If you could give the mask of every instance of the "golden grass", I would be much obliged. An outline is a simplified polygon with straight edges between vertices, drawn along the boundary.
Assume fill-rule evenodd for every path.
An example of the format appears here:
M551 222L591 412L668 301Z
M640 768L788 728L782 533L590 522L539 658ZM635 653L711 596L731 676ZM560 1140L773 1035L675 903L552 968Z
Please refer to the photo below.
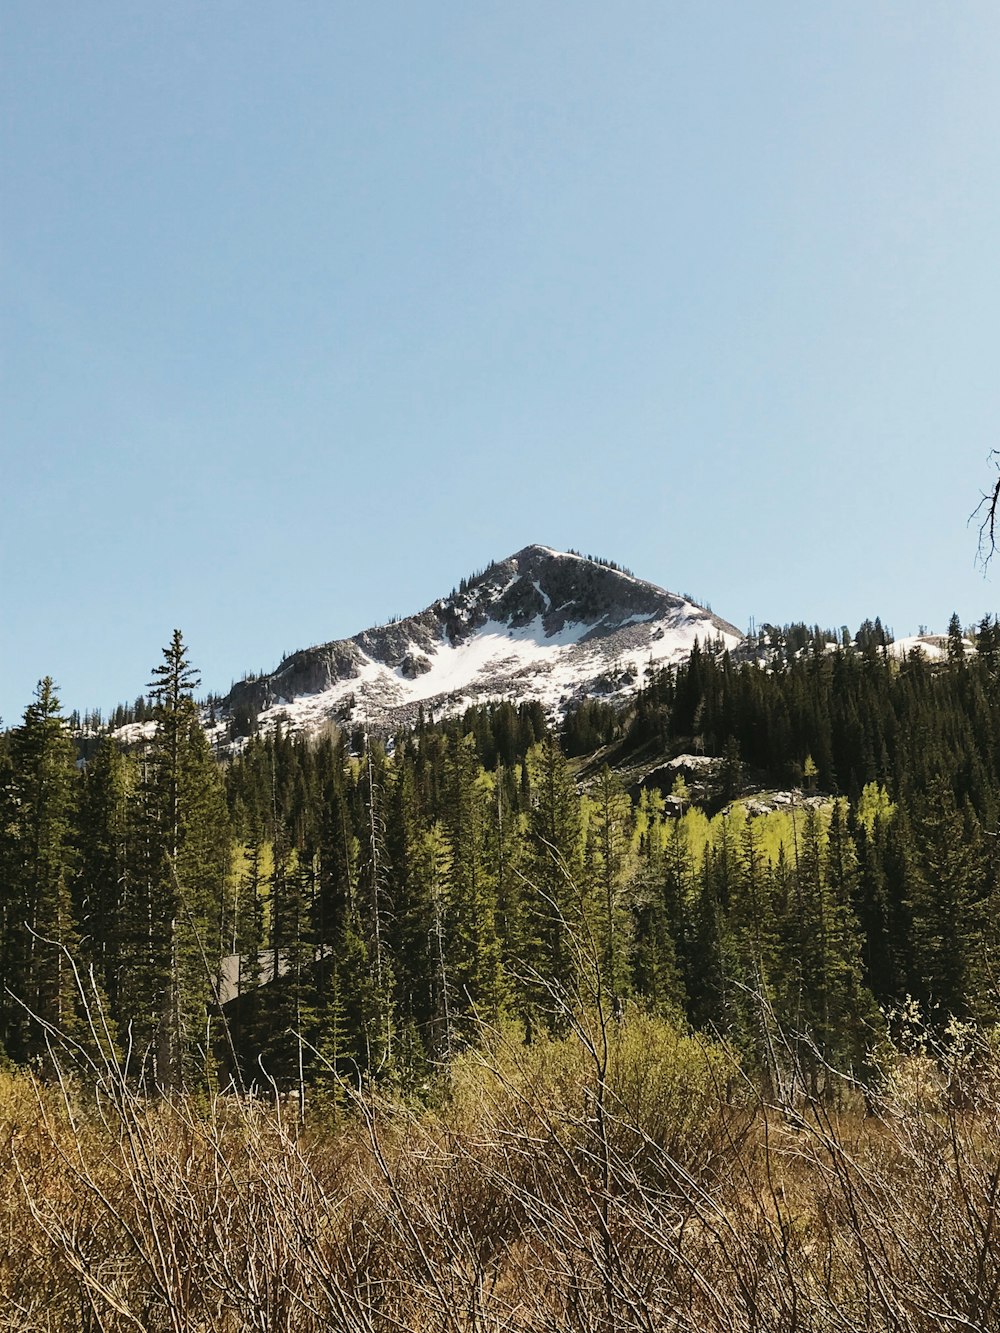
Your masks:
M1000 1189L1000 1115L991 1053L966 1065L960 1097L944 1078L907 1102L905 1067L897 1065L886 1095L850 1096L836 1113L822 1104L764 1106L721 1049L639 1016L608 1025L597 1016L582 1021L568 1038L523 1045L510 1033L463 1057L432 1112L355 1094L336 1122L319 1115L302 1128L278 1106L240 1099L147 1101L109 1075L78 1091L18 1075L0 1075L0 1329L19 1330L317 1333L321 1330L582 1333L758 1333L866 1329L917 1333L1000 1328Z

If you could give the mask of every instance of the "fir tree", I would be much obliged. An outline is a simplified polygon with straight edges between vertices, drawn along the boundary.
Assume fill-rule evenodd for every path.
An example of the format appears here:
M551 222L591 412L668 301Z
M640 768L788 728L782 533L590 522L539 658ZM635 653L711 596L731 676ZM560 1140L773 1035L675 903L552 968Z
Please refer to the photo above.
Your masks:
M22 725L13 731L10 742L11 765L5 795L2 904L0 947L5 993L0 999L3 1017L3 1047L14 1060L27 1059L45 1050L45 1028L72 1035L77 1026L77 986L71 959L78 950L78 936L72 910L71 887L76 858L72 840L74 805L76 797L74 752L51 678L40 681L33 703L26 709Z
M947 635L947 649L949 662L960 663L965 659L965 643L960 620L957 613L953 613L949 621Z
M977 824L970 811L967 821L957 806L949 784L940 779L933 784L921 804L916 843L919 873L914 880L911 898L914 967L913 991L930 1009L939 1008L942 1017L953 1015L965 1016L976 1009L982 997L976 971L983 954L985 930L984 912L984 865Z
M220 776L201 727L192 695L198 677L190 667L180 631L175 630L150 687L156 730L145 761L145 901L146 937L143 975L132 978L135 989L142 997L155 1040L153 1052L155 1084L162 1090L176 1090L205 1077L210 1059L208 1007L215 999L226 928L223 913L225 881L230 857L229 825Z
M580 800L563 755L551 734L529 752L527 762L531 792L529 857L526 872L529 887L528 914L531 921L527 963L534 977L535 1004L558 1023L558 1005L572 1002L581 981L582 960L591 950L583 932L586 916Z
M450 850L449 903L449 942L450 970L457 1006L461 1011L473 1013L495 1025L501 1013L504 997L496 921L495 883L485 860L488 791L478 765L472 736L456 740L450 748L447 769L448 796L446 826Z
M733 898L730 915L734 980L737 984L733 1005L737 1020L737 1035L742 1048L749 1051L771 1081L772 1091L776 1091L775 1044L778 1039L773 1027L772 997L777 966L777 939L771 901L772 889L770 868L761 845L759 830L755 819L747 819L740 834L741 841L738 886Z
M75 889L83 958L92 966L115 1023L127 1025L130 1016L123 1005L122 978L137 927L135 844L135 807L139 778L137 764L105 736L85 769L79 811L77 839L80 859Z
M604 992L610 996L614 1012L620 1012L629 988L628 963L630 945L624 895L629 866L629 829L632 813L631 804L618 779L605 764L601 769L590 803L588 848L591 870L594 931L597 939Z
M385 808L385 754L370 738L366 742L361 764L363 778L360 793L363 803L363 812L358 827L363 830L361 840L357 911L365 932L365 945L372 969L372 987L379 1016L378 1031L370 1030L367 1035L369 1050L378 1064L391 1060L395 1016L393 1006L395 987L394 965L389 950L393 910L386 843Z

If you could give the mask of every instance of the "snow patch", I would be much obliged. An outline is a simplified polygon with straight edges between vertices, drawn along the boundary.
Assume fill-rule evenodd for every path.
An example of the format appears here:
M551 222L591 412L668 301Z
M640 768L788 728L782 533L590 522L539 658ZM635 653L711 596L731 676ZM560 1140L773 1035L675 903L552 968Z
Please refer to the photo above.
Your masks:
M111 734L114 740L119 744L126 747L149 741L155 736L157 725L155 720L150 719L145 721L129 723L113 730Z
M888 645L887 652L896 659L905 660L911 650L917 649L930 661L942 661L947 659L947 636L927 635L912 635L900 638Z
M533 579L531 581L535 590L542 599L544 604L544 612L548 613L551 609L552 604L551 599L544 591L537 580Z

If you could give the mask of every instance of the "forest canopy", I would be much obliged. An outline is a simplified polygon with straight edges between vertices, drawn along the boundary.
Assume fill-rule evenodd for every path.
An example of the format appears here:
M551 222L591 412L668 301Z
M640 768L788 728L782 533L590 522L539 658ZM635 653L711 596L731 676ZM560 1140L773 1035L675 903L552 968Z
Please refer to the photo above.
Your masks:
M933 1022L996 1020L997 826L1000 807L1000 627L987 615L975 630L975 652L956 624L946 661L934 666L916 651L899 662L875 630L848 645L773 633L767 662L696 647L686 664L655 674L627 709L585 702L556 729L535 704L495 703L391 737L254 735L237 755L213 755L193 696L197 681L177 632L155 670L141 740L122 747L111 733L87 740L84 763L51 681L43 681L22 722L3 737L0 753L0 957L8 984L0 1001L0 1043L13 1062L44 1061L48 1032L83 1034L94 1003L133 1073L162 1089L273 1079L278 1085L365 1074L417 1087L428 1071L476 1042L483 1027L558 1034L572 1008L600 992L618 1013L634 1008L728 1037L763 1078L781 1079L768 1024L793 1033L816 1055L808 1077L821 1083L823 1065L861 1072L889 1012L914 999Z

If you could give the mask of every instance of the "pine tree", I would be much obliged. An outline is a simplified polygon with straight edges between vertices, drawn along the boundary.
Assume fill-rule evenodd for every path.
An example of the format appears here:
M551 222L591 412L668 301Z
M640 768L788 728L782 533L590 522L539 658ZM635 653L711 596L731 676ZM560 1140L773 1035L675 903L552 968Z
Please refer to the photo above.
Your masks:
M129 1016L123 1008L122 977L136 925L135 834L135 805L139 779L137 765L108 737L104 737L85 769L79 811L77 838L80 861L75 891L83 957L92 967L115 1024L127 1025Z
M998 664L997 618L986 614L981 621L977 629L976 645L977 651L977 660L987 677L996 676Z
M960 663L964 661L965 653L965 643L960 620L957 613L952 613L949 622L947 636L947 650L949 662Z
M632 814L631 804L618 778L605 763L602 768L590 799L589 835L587 842L591 870L594 931L599 949L602 988L610 998L614 1012L619 1013L630 988L628 962L630 951L628 916L623 899L629 869L629 830Z
M862 934L854 907L858 894L860 871L856 847L850 831L846 802L839 800L834 803L829 825L825 870L825 913L828 920L824 934L827 953L824 974L828 992L825 1001L826 1028L823 1037L827 1060L837 1067L850 1069L856 1074L862 1071L878 1016L874 998L864 979Z
M530 994L525 984L524 966L528 953L529 922L525 891L524 861L526 851L522 817L517 808L517 773L515 768L499 765L492 779L492 789L488 791L489 815L486 825L485 861L491 870L496 927L500 948L500 962L504 1001L522 1020L526 1019L530 1005Z
M729 1017L727 1012L728 988L726 983L724 945L724 915L718 896L718 877L715 871L711 849L706 848L699 875L685 952L686 976L690 1018L694 1025L702 1029L725 1028Z
M667 850L674 824L664 819L664 799L657 790L643 788L632 822L632 844L637 861L630 892L632 920L630 970L633 989L650 1011L663 1015L677 1015L683 1012L683 991L675 942L666 907L665 883Z
M734 978L737 984L733 1002L739 1040L744 1049L748 1050L771 1081L772 1090L776 1090L777 1073L775 1055L776 1034L773 1027L771 1006L777 969L777 940L771 903L772 889L770 868L761 844L761 835L756 821L748 817L741 832L738 884L732 900L729 921Z
M144 974L132 979L152 1030L155 1086L164 1091L179 1089L207 1076L211 1056L208 1008L216 996L226 928L223 911L230 854L230 832L221 779L199 721L192 694L198 680L187 659L181 632L176 630L150 685L156 729L145 760L144 809L145 876L143 912L146 926Z
M694 935L694 908L698 894L696 868L689 835L690 816L684 816L673 822L672 831L665 848L661 891L665 922L672 940L685 995L689 998L696 983L696 951Z
M478 764L472 736L455 740L449 748L446 779L448 790L447 814L445 824L450 849L448 953L457 1011L474 1014L495 1026L504 1003L499 940L497 935L495 883L486 862L486 834L488 789Z
M264 889L266 877L264 858L264 845L259 825L255 819L250 826L248 841L243 850L243 862L236 886L234 908L231 919L231 932L226 953L238 959L237 990L242 995L255 990L261 983L261 955L264 944Z
M369 1030L367 1036L370 1058L378 1065L391 1061L395 1018L393 1002L396 987L394 965L389 949L394 912L388 875L389 861L386 843L385 809L386 763L383 749L367 737L361 764L363 812L357 826L361 831L357 910L364 932L364 942L372 970L372 984L378 1016L377 1030Z
M982 955L985 923L982 912L984 865L976 821L970 814L968 823L958 808L950 787L942 778L933 784L921 804L916 840L919 873L914 881L911 899L914 965L913 992L930 1009L939 1008L942 1019L949 1015L967 1016L980 999L975 969Z
M10 741L11 764L5 797L2 905L0 952L5 993L0 999L3 1020L2 1045L12 1059L24 1060L45 1050L45 1026L70 1035L78 1027L77 986L71 959L78 951L78 936L72 910L71 883L76 864L72 839L76 793L74 752L51 677L40 681L33 703L26 709L22 725L13 731Z
M797 834L794 872L782 915L779 954L787 979L779 1015L796 1045L800 1070L813 1097L832 1086L826 1073L830 1067L858 1070L869 1042L870 1026L876 1014L874 1001L863 979L862 938L853 906L858 890L858 861L843 802L835 802L826 838L816 809L809 809Z
M314 856L306 851L278 853L276 848L271 909L271 930L273 955L272 978L266 987L261 1006L266 1019L262 1059L268 1073L282 1087L298 1087L301 1107L304 1096L304 1082L315 1044L317 953L312 930L312 905L316 892Z
M572 1004L582 977L582 963L591 949L583 930L587 915L583 867L580 800L566 762L554 737L549 735L529 752L526 760L531 794L529 857L526 872L529 888L528 912L530 927L528 966L534 978L533 989L535 1003L557 1026L562 1020L559 1007Z
M428 1048L436 1056L442 1055L450 1059L456 1047L455 1007L457 999L449 965L448 937L449 933L449 878L451 870L451 853L443 826L436 822L421 833L416 844L414 856L415 899L422 904L421 917L426 923L425 956L428 964L426 974L427 986Z

